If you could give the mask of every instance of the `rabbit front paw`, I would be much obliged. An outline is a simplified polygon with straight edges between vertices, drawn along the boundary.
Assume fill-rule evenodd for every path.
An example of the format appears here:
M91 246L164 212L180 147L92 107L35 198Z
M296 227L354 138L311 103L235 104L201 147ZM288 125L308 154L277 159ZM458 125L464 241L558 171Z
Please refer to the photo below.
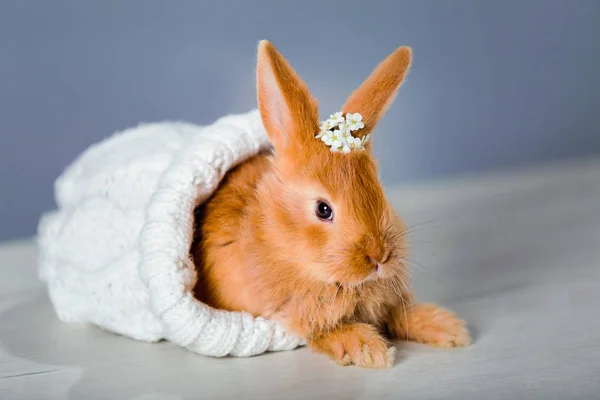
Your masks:
M467 346L471 343L471 337L464 321L459 318L453 313L434 304L417 304L408 309L405 314L403 307L393 311L387 327L392 338L399 339L406 339L436 347L447 348Z
M350 365L354 365L365 368L382 369L391 368L395 359L396 347L390 347L387 341L377 330L374 326L363 323L352 323L343 325L320 337L309 342L310 346L316 351L326 354L338 364L343 366Z

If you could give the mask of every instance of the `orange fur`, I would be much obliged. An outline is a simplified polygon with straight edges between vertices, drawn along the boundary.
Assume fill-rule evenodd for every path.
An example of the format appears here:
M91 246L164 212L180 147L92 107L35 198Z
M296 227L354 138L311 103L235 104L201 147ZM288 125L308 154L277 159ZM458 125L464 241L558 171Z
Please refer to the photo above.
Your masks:
M471 339L464 322L456 317L454 314L433 304L416 304L409 309L407 314L397 311L392 313L388 322L388 331L392 337L402 339L408 339L417 342L428 344L433 346L446 348L470 345Z
M394 337L403 337L436 345L444 345L447 334L455 333L452 344L459 345L467 342L468 332L455 330L457 326L464 327L462 321L440 309L439 314L414 303L405 259L407 255L402 222L389 205L377 176L377 165L370 152L334 153L314 136L318 130L318 114L316 102L296 73L270 43L262 41L258 51L257 86L259 109L274 148L273 152L259 155L230 171L215 194L198 209L198 227L192 253L199 272L196 297L212 306L275 319L306 339L313 350L325 353L341 365L354 364L365 367L382 368L392 366L394 354L385 338L387 330ZM382 63L346 103L345 110L363 114L366 130L371 130L389 106L410 64L410 50L400 47ZM314 215L315 203L326 200L334 210L334 221L321 221Z
M376 67L372 73L360 87L352 93L342 108L343 114L359 112L363 116L364 128L356 132L359 138L372 132L378 121L386 112L394 100L399 88L408 72L411 63L412 55L411 49L407 47L400 47L390 55ZM371 145L367 142L367 147Z

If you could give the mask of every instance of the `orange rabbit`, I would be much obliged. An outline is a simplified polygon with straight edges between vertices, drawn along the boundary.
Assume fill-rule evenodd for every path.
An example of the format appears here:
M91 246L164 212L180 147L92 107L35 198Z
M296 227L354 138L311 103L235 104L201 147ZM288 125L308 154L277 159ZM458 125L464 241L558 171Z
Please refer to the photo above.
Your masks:
M434 305L416 303L410 289L403 225L388 203L377 175L377 166L367 141L364 151L334 152L315 136L319 131L319 119L316 100L312 98L306 86L287 62L268 41L261 41L258 50L257 85L259 110L274 151L254 157L228 173L214 196L197 210L198 226L192 252L200 276L195 290L198 298L211 306L274 319L305 339L313 350L327 354L337 363L372 368L389 368L394 362L395 349L388 339L406 339L441 347L463 346L470 343L470 337L463 321L448 311ZM358 137L370 134L393 100L411 64L411 49L401 46L385 59L350 97L342 109L343 113L361 113L365 127L355 132Z

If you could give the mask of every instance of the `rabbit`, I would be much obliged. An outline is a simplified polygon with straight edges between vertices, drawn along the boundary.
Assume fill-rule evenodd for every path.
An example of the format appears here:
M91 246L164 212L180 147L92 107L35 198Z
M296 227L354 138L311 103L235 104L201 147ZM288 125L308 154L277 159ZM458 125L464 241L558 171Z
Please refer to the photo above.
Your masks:
M370 140L366 142L362 151L334 152L321 140L315 137L320 128L317 104L304 83L286 60L268 40L259 42L257 61L257 86L258 108L272 147L229 171L213 196L196 210L198 224L191 252L199 275L195 291L198 299L216 308L245 312L280 322L288 330L302 337L313 351L325 354L340 365L354 365L366 368L389 368L394 364L395 350L392 340L403 339L440 347L467 346L471 340L466 324L451 312L436 305L417 303L411 289L407 262L406 231L402 221L387 201L379 178ZM365 127L355 132L358 137L369 135L390 106L411 64L412 49L400 46L377 66L365 82L352 93L342 108L342 113L361 113Z

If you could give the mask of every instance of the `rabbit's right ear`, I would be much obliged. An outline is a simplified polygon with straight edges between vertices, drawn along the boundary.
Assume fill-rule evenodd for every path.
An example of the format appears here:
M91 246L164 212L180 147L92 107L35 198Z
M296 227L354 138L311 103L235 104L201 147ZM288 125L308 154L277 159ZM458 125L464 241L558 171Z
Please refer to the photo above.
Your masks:
M314 136L318 131L318 116L317 103L311 96L306 86L282 55L275 48L270 42L263 40L259 43L257 65L257 87L258 105L264 126L277 153L292 151L292 152L301 151L300 147L314 140Z
M343 113L360 113L363 118L364 128L357 131L356 136L361 137L370 133L386 112L393 101L399 88L408 72L412 58L412 50L408 47L399 47L377 66L371 74L361 86L353 92L342 108Z

